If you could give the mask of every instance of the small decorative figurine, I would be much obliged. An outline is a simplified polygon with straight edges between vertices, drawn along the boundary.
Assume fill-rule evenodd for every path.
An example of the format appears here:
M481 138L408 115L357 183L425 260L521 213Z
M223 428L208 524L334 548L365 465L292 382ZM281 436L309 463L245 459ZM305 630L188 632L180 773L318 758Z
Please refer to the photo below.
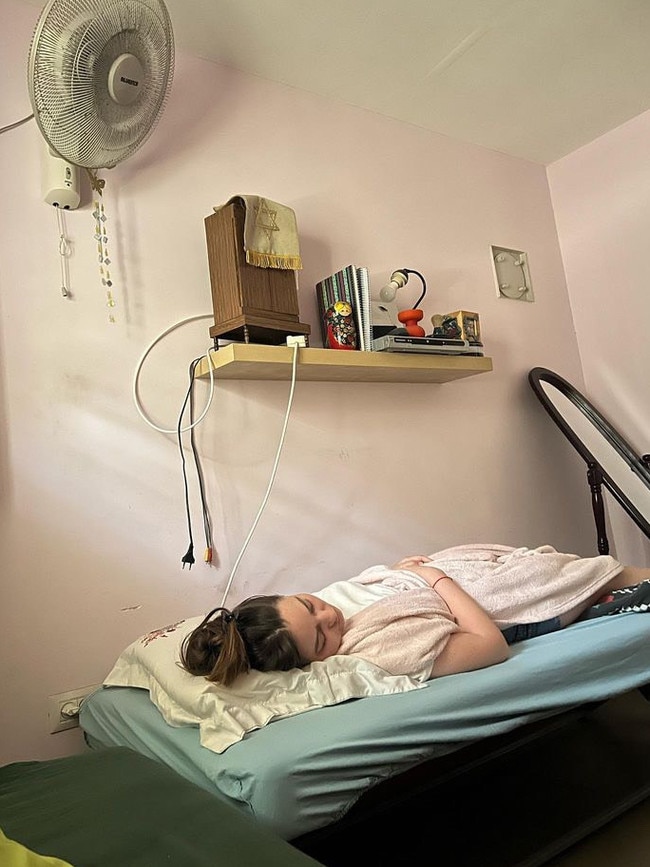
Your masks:
M466 340L471 344L481 346L480 326L478 313L460 310L443 315L437 314L431 317L433 328L433 336L452 338L460 338Z
M478 313L463 310L460 310L447 314L445 318L451 319L453 317L456 321L460 329L460 336L471 344L481 345L481 341L479 317Z
M433 329L432 336L438 337L442 337L450 339L457 339L461 337L461 328L457 321L454 317L437 315L432 316Z
M325 318L327 333L326 348L349 350L357 350L357 332L351 305L347 302L337 301L325 310Z

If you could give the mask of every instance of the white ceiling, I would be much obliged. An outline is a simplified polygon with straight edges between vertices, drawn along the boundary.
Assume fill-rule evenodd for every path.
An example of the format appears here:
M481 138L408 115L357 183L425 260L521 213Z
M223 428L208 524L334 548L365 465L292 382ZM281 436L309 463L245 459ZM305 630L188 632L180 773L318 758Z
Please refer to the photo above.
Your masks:
M547 165L650 108L650 0L271 0L166 0L173 24L177 51L186 52L456 138ZM22 0L30 5L43 6L38 0Z

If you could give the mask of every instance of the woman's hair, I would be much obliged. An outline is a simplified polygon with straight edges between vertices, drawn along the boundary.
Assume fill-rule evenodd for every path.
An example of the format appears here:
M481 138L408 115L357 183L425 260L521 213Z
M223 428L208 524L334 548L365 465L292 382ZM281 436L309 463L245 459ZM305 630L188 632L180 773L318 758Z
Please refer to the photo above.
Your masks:
M231 611L222 607L213 609L195 629L185 637L181 647L180 658L183 668L192 674L205 676L209 681L229 686L239 675L253 669L262 671L287 670L306 665L307 661L302 659L292 636L278 612L277 603L282 597L278 595L249 597Z

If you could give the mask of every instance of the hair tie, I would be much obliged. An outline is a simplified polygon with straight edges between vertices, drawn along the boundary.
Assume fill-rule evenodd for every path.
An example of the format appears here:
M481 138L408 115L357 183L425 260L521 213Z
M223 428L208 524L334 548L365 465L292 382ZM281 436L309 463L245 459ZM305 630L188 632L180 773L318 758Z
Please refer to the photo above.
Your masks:
M224 609L222 617L223 617L223 621L227 624L231 623L233 621L234 617L234 616L231 612Z

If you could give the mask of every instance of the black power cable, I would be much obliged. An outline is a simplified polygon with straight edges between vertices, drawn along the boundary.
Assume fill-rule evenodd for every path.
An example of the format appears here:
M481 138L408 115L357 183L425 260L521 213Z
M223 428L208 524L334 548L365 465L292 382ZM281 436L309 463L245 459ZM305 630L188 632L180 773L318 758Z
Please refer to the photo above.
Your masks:
M194 551L194 544L191 521L191 512L189 498L189 488L186 463L182 440L182 420L189 402L190 414L190 437L193 456L199 484L206 546L204 558L205 562L211 563L213 547L211 537L211 523L206 501L203 474L197 449L195 444L193 418L194 409L193 390L196 367L204 356L200 356L191 362L189 368L189 385L179 414L177 426L177 436L181 460L184 490L184 495L189 541L188 549L181 559L183 569L187 564L190 569L195 562Z

